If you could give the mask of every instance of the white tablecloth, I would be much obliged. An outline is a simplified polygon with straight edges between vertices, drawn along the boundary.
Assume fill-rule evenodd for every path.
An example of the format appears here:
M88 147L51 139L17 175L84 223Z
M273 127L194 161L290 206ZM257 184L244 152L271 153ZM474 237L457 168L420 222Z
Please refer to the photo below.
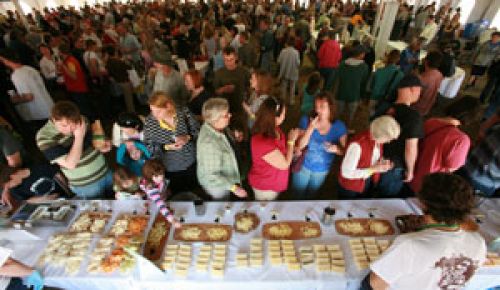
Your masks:
M444 78L440 85L439 92L443 97L450 98L455 98L458 93L460 89L462 83L465 78L465 71L461 68L456 66L456 70L454 75L453 76Z
M295 241L296 248L302 245L325 244L337 243L341 245L346 261L346 274L324 273L317 273L313 265L307 266L300 271L294 272L287 271L286 266L272 266L266 259L262 268L253 268L237 269L235 263L235 253L248 251L251 238L261 237L261 227L248 234L233 233L233 237L228 243L228 255L225 278L213 278L208 274L191 271L186 279L179 278L168 272L164 274L158 271L150 271L151 263L136 267L133 272L126 275L116 273L109 275L91 275L86 273L86 260L82 266L81 271L74 276L65 275L64 270L50 267L43 270L47 285L67 289L80 289L84 290L103 289L109 290L142 289L146 290L161 289L215 289L219 290L230 289L257 289L261 290L298 289L357 289L361 280L369 271L358 271L355 266L348 245L348 238L337 234L333 225L322 227L322 235L319 239ZM207 212L202 218L195 215L192 203L186 202L174 202L170 204L176 211L176 215L184 217L186 223L199 222L213 222L217 214L223 215L220 221L223 224L232 224L235 213L244 209L257 213L261 220L261 224L271 221L271 211L277 211L277 220L304 220L306 215L313 221L319 221L325 206L330 205L336 209L335 218L346 218L349 211L353 217L367 217L371 211L375 217L387 219L394 225L394 217L403 214L415 213L412 203L404 200L394 199L390 200L328 201L301 202L231 203L230 213L224 210L226 203L220 202L207 203ZM46 228L33 228L29 230L40 237L42 241L34 241L16 242L17 250L21 252L20 259L31 265L34 263L44 249L47 239L54 233L64 231L66 228ZM144 203L140 201L117 201L110 203L105 201L102 209L113 208L112 222L120 213L131 212L136 209L142 214L145 210ZM500 269L481 269L471 282L475 285L488 285L500 278ZM194 257L202 243L194 243ZM175 243L172 230L168 243ZM153 213L149 226L153 223ZM108 231L112 223L107 224ZM394 237L382 237L387 240Z

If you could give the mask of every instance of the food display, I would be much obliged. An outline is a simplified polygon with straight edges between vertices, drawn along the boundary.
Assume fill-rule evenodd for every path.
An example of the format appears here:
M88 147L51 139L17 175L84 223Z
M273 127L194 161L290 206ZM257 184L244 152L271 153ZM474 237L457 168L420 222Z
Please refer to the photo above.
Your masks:
M383 219L363 218L351 218L349 219L340 219L335 221L336 230L339 234L344 235L359 237L370 236L375 236L394 235L394 230L389 221Z
M127 249L134 252L139 252L144 241L143 237L139 235L121 235L119 236L107 236L98 241L96 247L90 257L87 269L88 273L112 273L119 269L123 273L129 272L135 265L135 258L124 250Z
M415 232L421 230L425 224L425 219L423 215L408 214L410 215L404 215L396 216L395 221L396 225L400 231L402 233ZM468 231L476 231L479 229L479 225L471 219L467 219L465 222L460 225L463 230Z
M82 213L81 213L79 217L75 220L71 226L70 226L68 231L73 233L82 232L97 233L101 233L104 231L106 224L111 217L111 213L99 212L93 212L87 211Z
M312 257L314 258L315 267L317 272L328 272L345 273L345 262L343 252L338 244L329 244L327 245L317 244L310 247L304 247L300 248L301 258L304 256L309 264Z
M37 226L67 226L74 215L76 206L72 205L65 201L61 202L60 202L34 204L26 203L17 210L12 217L12 220L18 222L27 222Z
M285 264L289 271L296 271L301 269L301 266L297 256L295 248L294 241L290 240L272 240L268 242L268 254L271 265L275 266L279 266Z
M192 261L192 245L184 245L172 244L167 246L165 256L161 266L165 271L169 271L175 269L175 275L181 277L186 277L188 273L188 269L190 268ZM175 268L173 267L175 263Z
M149 220L149 216L147 215L123 214L121 214L114 223L109 233L111 235L140 235L144 234L148 224Z
M144 256L150 260L157 260L160 258L169 235L171 225L163 216L159 214L156 218L154 223L147 237L144 252Z
M260 222L260 220L256 214L254 213L246 212L238 213L235 216L235 221L234 228L236 232L243 233L247 233L257 228Z
M316 238L321 236L321 228L318 222L313 222L290 221L285 221L281 222L269 223L263 225L262 234L264 238L271 240L295 240Z
M349 243L354 260L359 271L368 267L370 262L372 262L379 258L380 255L388 248L390 244L389 240L377 240L373 238L364 238L360 239L350 239Z
M56 234L50 238L47 246L37 262L40 267L47 266L63 267L66 273L71 274L75 274L79 271L82 262L86 256L93 238L93 234L86 232L80 233L68 233Z
M182 227L175 230L174 237L175 240L190 242L223 242L227 241L231 238L232 232L231 226L227 225L215 224L184 224Z

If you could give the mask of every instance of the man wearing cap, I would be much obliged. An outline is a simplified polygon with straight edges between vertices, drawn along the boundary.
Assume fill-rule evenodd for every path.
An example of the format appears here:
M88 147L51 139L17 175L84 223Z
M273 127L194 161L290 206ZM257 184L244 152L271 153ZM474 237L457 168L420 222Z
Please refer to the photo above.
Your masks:
M398 95L396 101L386 113L387 114L393 116L400 126L401 132L398 138L384 146L384 158L394 162L394 168L382 174L379 183L379 188L381 196L396 196L400 194L403 188L404 182L411 182L413 178L415 165L418 154L418 140L424 137L423 120L421 116L415 109L411 108L411 105L418 101L421 91L422 85L419 78L413 74L409 74L400 81L398 89Z
M187 103L188 93L186 86L185 88L184 80L179 71L174 69L175 64L166 48L158 47L153 49L152 56L154 67L154 79L153 92L164 92L173 99L177 106L183 106Z
M7 67L12 70L11 80L17 90L10 97L11 101L15 106L17 112L24 121L29 122L35 133L46 121L50 115L50 111L54 103L46 88L43 80L39 72L32 67L21 64L17 55L14 51L6 49L0 52L0 61Z

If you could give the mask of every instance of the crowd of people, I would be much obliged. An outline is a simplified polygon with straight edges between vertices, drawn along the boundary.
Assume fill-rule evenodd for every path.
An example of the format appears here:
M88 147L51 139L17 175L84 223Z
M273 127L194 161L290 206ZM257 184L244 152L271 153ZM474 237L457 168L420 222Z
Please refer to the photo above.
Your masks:
M377 5L369 0L363 4L338 1L320 1L307 7L286 1L269 3L249 2L203 3L176 5L172 2L84 6L80 10L61 8L34 12L23 17L10 13L1 19L3 36L0 60L4 65L3 74L11 77L3 80L2 90L10 97L4 101L2 136L4 163L2 201L9 203L28 198L13 185L35 183L42 175L50 188L81 198L145 198L141 185L161 187L162 198L219 200L252 196L258 200L274 200L287 190L295 199L316 199L337 158L341 167L336 173L338 198L398 197L418 194L424 175L436 172L456 172L467 178L477 191L490 196L498 189L498 149L493 149L498 136L496 104L498 100L497 78L491 77L487 87L491 96L461 98L446 108L441 116L432 116L442 79L453 74L455 62L450 44L458 37L456 28L450 35L448 25L454 26L460 12L443 5L437 12L435 3L418 9L410 31L413 35L407 49L388 51L382 63L375 63L370 37L357 40L353 37L362 26L372 24ZM489 42L479 45L472 63L472 79L478 72L497 69L500 46L500 32L494 32ZM480 117L480 101L490 102L477 145L460 128ZM357 133L352 130L359 104L369 103L370 127ZM402 2L393 33L398 39L406 35L406 22L412 8ZM286 135L282 128L287 113L299 103L301 116ZM20 142L16 129L27 144L32 139L47 162L36 162ZM305 74L302 89L298 88L300 69L306 56L318 71ZM144 174L150 161L161 161L161 181ZM338 42L339 35L350 31L353 38L347 43ZM193 68L197 61L208 63L201 71ZM188 67L180 71L177 58L185 60ZM422 46L428 49L426 57L420 62ZM317 40L312 37L316 22L319 30ZM11 182L19 175L23 176L20 182Z
M488 83L480 98L464 96L449 104L441 115L434 115L441 80L454 74L460 26L460 10L451 8L449 3L438 8L435 3L415 9L402 1L391 35L392 39L409 40L407 49L388 51L382 62L376 62L372 37L362 33L374 22L377 9L375 1L358 2L312 1L308 7L300 6L298 1L217 1L181 4L177 1L97 4L91 7L46 9L23 16L10 11L0 18L1 93L8 97L2 99L0 137L2 202L11 205L27 199L49 198L53 192L81 199L151 199L169 221L176 222L165 200L217 200L277 200L286 192L298 200L318 199L327 177L334 170L338 198L404 197L416 195L423 200L435 223L455 224L462 221L467 211L466 205L454 216L441 217L432 194L461 194L469 196L442 198L452 208L459 199L470 205L469 184L479 193L489 196L497 195L500 184L500 139L499 82L500 32L494 32L489 41L478 45L472 61L470 85L488 71ZM370 122L367 128L355 132L356 112L363 103L368 104ZM482 119L477 141L466 134L462 127ZM388 267L381 261L371 282L378 283ZM301 69L306 61L313 63L314 71L303 74ZM298 120L286 119L294 108L301 112ZM454 193L442 186L447 180L458 190ZM282 125L285 120L294 127L286 133ZM196 62L209 63L203 69L194 69ZM440 184L440 191L432 192L432 182ZM180 68L178 60L184 60L188 68ZM481 103L488 103L488 108L483 115ZM37 158L37 150L43 155L43 162ZM318 38L312 37L315 29L319 29ZM421 61L423 47L428 52ZM406 249L402 246L393 256Z

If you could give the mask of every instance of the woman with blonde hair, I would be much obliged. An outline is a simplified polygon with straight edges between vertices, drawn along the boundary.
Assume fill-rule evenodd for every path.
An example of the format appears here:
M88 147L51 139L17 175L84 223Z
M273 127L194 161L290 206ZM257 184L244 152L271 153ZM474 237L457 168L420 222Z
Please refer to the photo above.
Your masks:
M147 146L153 157L160 159L166 168L166 177L171 180L171 189L174 194L180 192L189 190L197 185L196 174L196 155L195 140L199 131L199 124L195 119L189 110L185 107L177 107L171 97L162 92L155 92L149 100L149 105L151 112L146 118L144 126L144 142Z
M354 136L350 141L346 151L342 162L338 179L338 193L341 198L347 198L366 197L367 193L376 186L380 178L380 174L392 169L393 165L391 161L383 159L383 145L392 141L398 138L401 130L399 125L393 117L385 115L372 120L369 129Z

